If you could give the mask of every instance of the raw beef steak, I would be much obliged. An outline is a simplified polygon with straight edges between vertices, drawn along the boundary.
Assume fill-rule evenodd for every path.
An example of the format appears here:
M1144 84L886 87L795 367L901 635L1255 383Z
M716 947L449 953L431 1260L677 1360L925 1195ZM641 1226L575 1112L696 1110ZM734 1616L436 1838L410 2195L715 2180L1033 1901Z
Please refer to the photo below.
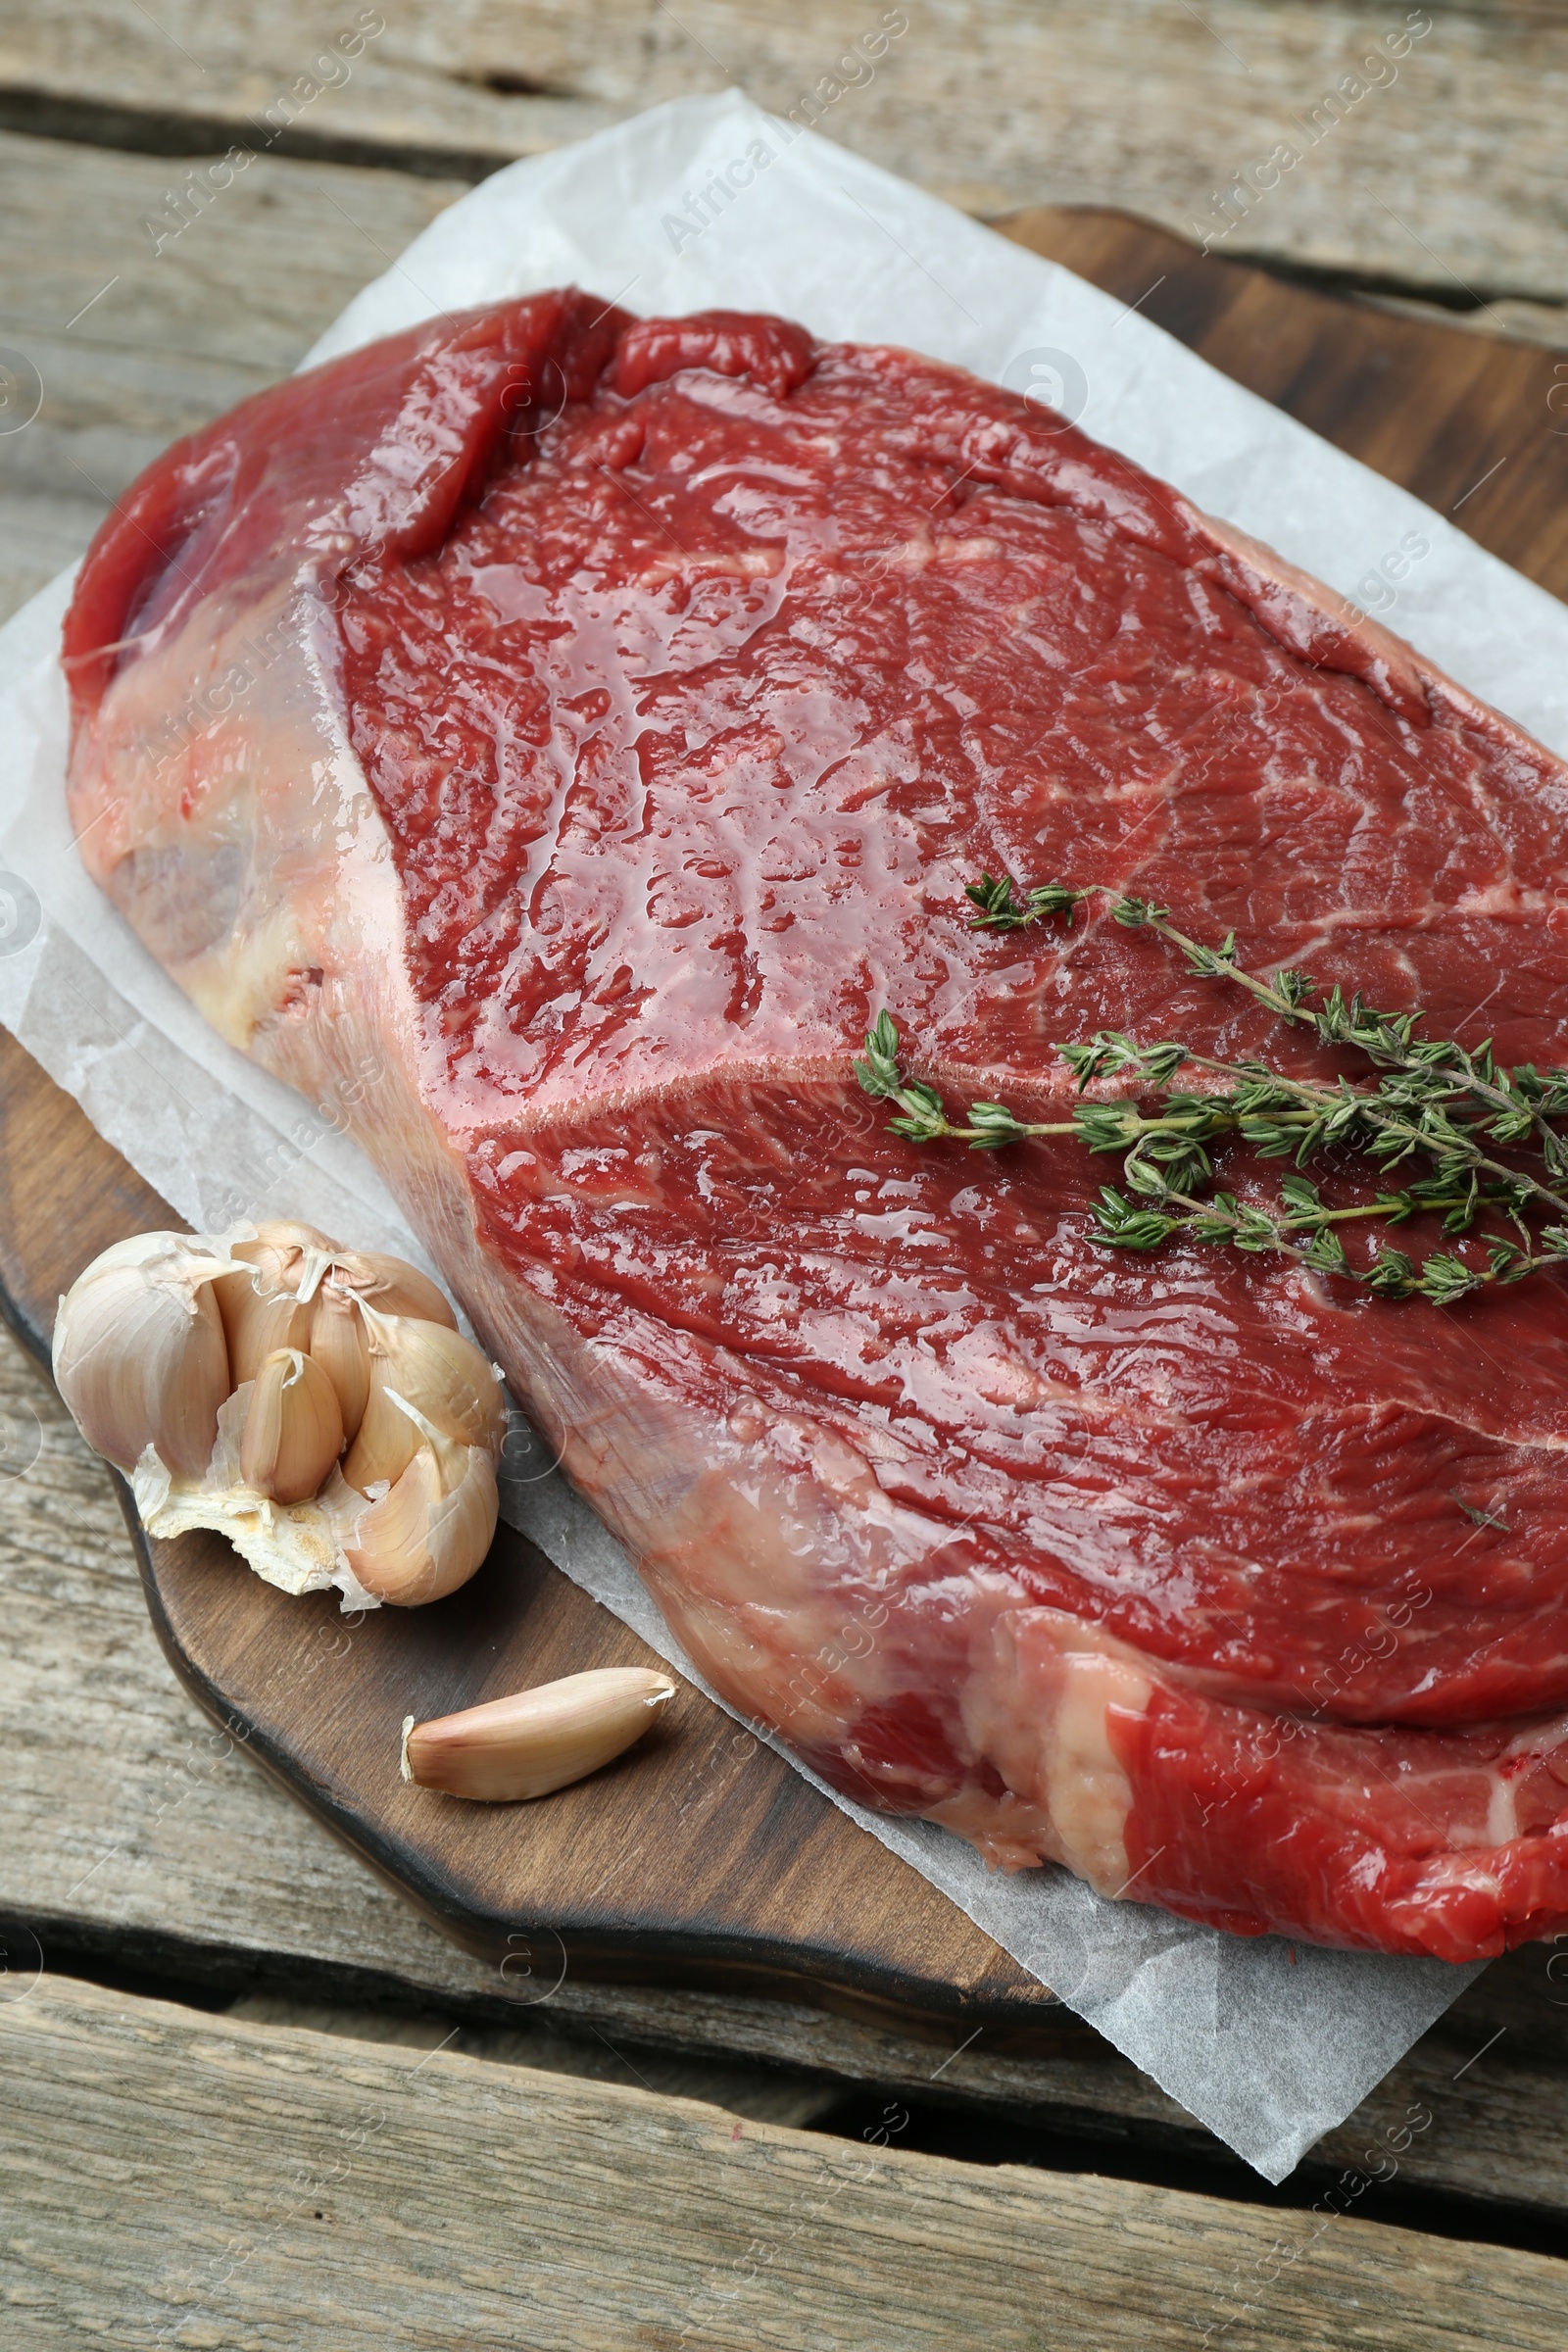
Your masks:
M1567 773L1556 760L1298 573L1025 400L903 351L825 346L770 318L641 321L565 292L433 323L290 381L175 447L144 475L94 543L66 628L75 717L70 797L84 858L116 905L226 1038L319 1102L343 1103L487 1340L713 1684L857 1798L943 1822L1006 1868L1058 1860L1105 1890L1233 1929L1463 1959L1568 1928L1568 1300L1552 1276L1447 1310L1381 1301L1282 1261L1191 1247L1134 1259L1094 1246L1087 1213L1107 1168L1068 1140L986 1157L900 1141L853 1080L861 1032L885 1004L955 1101L1000 1096L1036 1118L1069 1090L1052 1044L1108 1025L1310 1064L1310 1050L1140 935L1101 922L1002 940L967 928L963 883L983 869L1134 887L1259 967L1290 960L1516 1059L1568 1059ZM1224 1175L1245 1194L1266 1179L1235 1153Z

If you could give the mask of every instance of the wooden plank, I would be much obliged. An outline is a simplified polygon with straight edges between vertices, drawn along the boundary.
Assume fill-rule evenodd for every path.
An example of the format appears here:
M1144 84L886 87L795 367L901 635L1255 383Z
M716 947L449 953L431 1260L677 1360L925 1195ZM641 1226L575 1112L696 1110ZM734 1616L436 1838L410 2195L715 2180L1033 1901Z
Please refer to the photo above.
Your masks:
M109 505L168 443L288 370L346 302L463 189L458 182L263 158L178 238L156 253L141 223L170 186L166 162L0 133L0 208L8 226L0 251L0 305L15 416L38 398L32 420L0 435L0 618L83 549Z
M1053 2001L1040 1983L935 1888L690 1685L632 1756L529 1807L462 1805L408 1788L398 1776L399 1727L410 1713L423 1720L589 1667L660 1663L640 1640L505 1524L478 1574L434 1608L362 1611L349 1627L331 1592L292 1597L245 1572L224 1540L206 1534L151 1543L131 1519L143 1589L164 1651L216 1723L432 1919L498 1968L515 1968L519 1939L547 1936L565 1969L787 1993L797 1985L827 2003L977 2025L1027 2024ZM60 1295L91 1257L131 1233L166 1229L178 1220L9 1036L0 1036L0 1293L23 1333L43 1355ZM286 1212L287 1191L267 1205Z
M304 2001L284 1994L252 1991L240 1994L222 2013L234 2020L333 2035L354 2042L389 2043L420 2050L450 2048L492 2065L516 2066L626 2086L636 2084L659 2096L694 2099L752 2120L796 2128L808 2128L842 2105L844 2086L828 2076L734 2057L728 2059L630 2041L619 2022L578 2033L551 2031L547 2013L523 2029L468 2018L455 2022L445 2014Z
M1020 214L1001 224L1003 234L1065 266L1132 305L1223 371L1450 517L1474 539L1559 596L1568 597L1568 395L1564 364L1544 351L1456 334L1428 320L1378 315L1229 261L1202 257L1183 242L1122 215L1049 208ZM1406 625L1387 579L1372 578L1362 601L1397 631ZM1364 561L1373 575L1386 550L1368 544Z
M148 1625L123 1526L105 1467L87 1452L55 1395L9 1334L0 1331L0 1597L8 1638L0 1649L0 1784L6 1788L6 1836L0 1843L0 1915L13 1985L42 1961L97 1952L133 1968L278 1997L403 2008L527 2036L536 2064L600 2065L608 2041L623 2069L649 2074L648 2051L682 2056L685 2074L650 2078L756 2111L758 2066L781 2071L781 2096L804 2097L803 2082L881 2085L907 2099L953 2104L1133 2148L1225 2161L1224 2152L1152 2084L1072 2018L1060 2017L1054 2048L1025 2051L992 2031L957 2054L964 2033L928 2037L795 2003L562 1978L555 1947L521 1948L503 1974L451 1946L213 1730L175 1684ZM1568 2212L1568 1987L1548 1973L1554 1954L1538 1946L1493 1968L1308 2163L1313 2179L1354 2163L1414 2103L1436 2119L1402 2158L1401 2178L1419 2189Z
M903 2109L893 2100L875 2138L860 2147L718 2116L711 2108L471 2059L230 2021L46 1977L27 1998L0 2006L7 2097L0 2119L8 2210L0 2281L31 2348L95 2341L344 2351L479 2344L554 2352L647 2352L648 2346L903 2348L970 2346L1146 2352L1224 2329L1231 2351L1365 2344L1417 2352L1558 2352L1568 2269L1544 2257L1387 2230L1336 2213L1274 2213L1089 2177L959 2165L897 2151Z
M1568 302L1568 252L1560 236L1568 28L1560 10L1505 4L1398 9L1309 0L1206 0L1201 11L1157 0L920 0L847 17L837 0L803 0L783 11L762 0L603 0L590 12L563 0L483 0L438 17L407 0L359 13L319 0L57 0L47 12L13 6L0 28L0 121L186 155L231 145L477 173L674 96L739 84L759 100L987 218L1038 203L1122 207L1198 241L1218 235L1226 252L1427 296L1460 310L1513 297L1546 307ZM386 27L346 58L338 39L380 18ZM902 21L908 25L873 60L866 37ZM1300 159L1270 176L1267 161L1283 146Z

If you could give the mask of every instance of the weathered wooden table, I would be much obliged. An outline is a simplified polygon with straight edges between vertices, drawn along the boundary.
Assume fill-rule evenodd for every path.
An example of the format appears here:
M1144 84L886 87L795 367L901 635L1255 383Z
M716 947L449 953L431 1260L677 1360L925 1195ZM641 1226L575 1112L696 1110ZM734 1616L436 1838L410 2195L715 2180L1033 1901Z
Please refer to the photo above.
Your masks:
M0 2279L5 2346L571 2347L1179 2346L1561 2347L1568 2327L1568 1957L1537 1946L1496 1965L1275 2195L1066 2012L1052 2048L1026 2055L775 2002L489 1972L445 1943L215 1735L175 1687L150 1633L111 1487L30 1362L0 1333ZM1568 504L1561 495L1568 412L1561 140L1568 36L1560 11L1482 5L1383 14L1275 0L1113 0L1094 10L939 0L889 12L610 0L590 13L548 4L328 10L322 1L63 0L0 16L1 597L8 612L80 550L109 502L167 440L285 370L339 306L473 176L666 96L738 79L782 113L813 100L819 127L990 217L1035 208L1013 231L1134 301L1149 281L1147 237L1091 207L1132 210L1175 232L1149 313L1311 422L1319 393L1299 364L1348 315L1232 263L1243 256L1381 304L1388 403L1363 454L1568 592ZM240 142L258 158L219 198L193 192L196 163ZM1264 200L1252 166L1294 137L1300 163ZM839 62L905 18L872 72ZM1394 79L1363 64L1409 30ZM1446 339L1481 328L1456 380ZM1429 2117L1389 2168L1411 2111ZM1444 397L1420 400L1443 351Z

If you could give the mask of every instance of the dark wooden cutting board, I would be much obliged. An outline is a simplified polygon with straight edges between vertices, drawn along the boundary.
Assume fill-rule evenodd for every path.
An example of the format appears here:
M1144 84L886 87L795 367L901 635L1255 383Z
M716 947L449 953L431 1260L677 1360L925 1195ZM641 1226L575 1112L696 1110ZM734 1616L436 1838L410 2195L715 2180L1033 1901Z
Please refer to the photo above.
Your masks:
M491 1959L514 1996L539 1998L564 1971L723 1984L937 2020L965 2017L1029 2047L1052 2034L1052 1996L937 1892L695 1691L686 1690L645 1746L594 1779L531 1806L475 1807L403 1787L397 1769L403 1716L431 1716L587 1666L655 1662L641 1643L521 1539L504 1528L484 1570L462 1592L422 1611L384 1610L346 1624L331 1594L292 1600L248 1574L219 1538L148 1542L124 1494L153 1622L174 1667L195 1696L310 1808L462 1943ZM1104 286L1231 374L1459 520L1479 541L1560 594L1568 591L1568 371L1551 354L1357 307L1210 258L1116 214L1038 211L1012 220L1006 233ZM45 1358L58 1295L90 1257L119 1237L178 1221L9 1036L0 1039L0 1305Z

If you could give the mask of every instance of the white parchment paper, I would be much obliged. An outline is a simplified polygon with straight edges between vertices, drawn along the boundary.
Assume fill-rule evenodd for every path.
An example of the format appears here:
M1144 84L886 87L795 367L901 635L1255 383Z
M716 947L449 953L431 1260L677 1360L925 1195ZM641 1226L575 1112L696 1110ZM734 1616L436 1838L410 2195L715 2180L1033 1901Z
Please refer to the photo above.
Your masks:
M1209 368L1132 310L857 158L729 96L678 101L573 147L507 169L449 209L351 306L311 355L322 359L443 311L573 280L644 314L720 306L780 311L827 337L900 342L1042 395L1152 469L1386 617L1461 681L1568 754L1568 610L1466 540L1450 523ZM0 1016L139 1171L197 1227L284 1212L428 1263L367 1159L306 1103L233 1054L209 1030L80 872L64 812L65 699L56 655L70 581L58 581L0 632ZM1002 1878L940 1829L876 1817L834 1797L864 1830L900 1854L1270 2180L1282 2180L1315 2138L1353 2107L1478 1971L1225 1936L1130 1902L1110 1903L1056 1869ZM506 1514L568 1573L676 1665L685 1664L620 1548L539 1452L514 1464Z

